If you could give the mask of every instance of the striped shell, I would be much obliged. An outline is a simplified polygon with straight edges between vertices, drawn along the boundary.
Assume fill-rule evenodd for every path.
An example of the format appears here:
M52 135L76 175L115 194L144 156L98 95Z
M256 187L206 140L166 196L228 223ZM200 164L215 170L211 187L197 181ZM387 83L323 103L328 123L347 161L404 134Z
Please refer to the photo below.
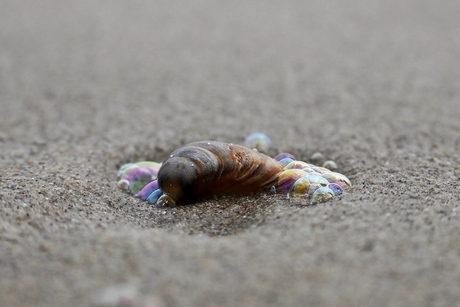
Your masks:
M158 201L159 205L169 204L174 205L178 202L189 202L214 195L233 194L248 194L266 189L270 189L276 181L279 173L283 170L282 166L275 160L263 154L240 145L209 141L191 143L174 151L162 165L158 173L158 183L164 194Z

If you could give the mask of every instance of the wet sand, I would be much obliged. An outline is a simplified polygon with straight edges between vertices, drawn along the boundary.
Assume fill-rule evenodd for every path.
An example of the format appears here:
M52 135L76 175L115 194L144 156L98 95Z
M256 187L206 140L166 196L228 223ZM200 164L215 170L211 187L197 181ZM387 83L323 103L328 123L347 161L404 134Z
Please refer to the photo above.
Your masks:
M226 2L222 1L134 2L2 1L0 21L0 306L127 306L143 306L454 306L460 302L460 85L460 5L455 1L350 1ZM147 159L161 161L176 147L196 140L214 140L241 143L248 134L259 130L269 135L274 143L270 156L286 150L306 161L317 151L335 162L354 184L344 195L314 207L291 202L283 195L262 194L204 200L188 207L164 208L152 207L116 188L116 170L123 163Z

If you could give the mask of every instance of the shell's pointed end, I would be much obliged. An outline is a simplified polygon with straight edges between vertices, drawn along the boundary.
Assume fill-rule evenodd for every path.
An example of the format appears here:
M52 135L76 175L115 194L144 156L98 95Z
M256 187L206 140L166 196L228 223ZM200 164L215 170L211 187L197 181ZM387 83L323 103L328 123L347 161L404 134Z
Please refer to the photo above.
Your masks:
M176 201L170 196L166 194L164 194L157 200L156 205L162 207L172 207L176 206Z

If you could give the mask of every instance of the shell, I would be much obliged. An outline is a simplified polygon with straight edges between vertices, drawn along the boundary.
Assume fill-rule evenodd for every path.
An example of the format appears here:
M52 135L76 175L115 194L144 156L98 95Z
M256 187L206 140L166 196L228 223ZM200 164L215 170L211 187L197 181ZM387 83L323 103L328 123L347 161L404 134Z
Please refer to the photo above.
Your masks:
M281 165L275 160L263 154L240 145L209 141L202 141L188 144L174 151L162 165L158 173L158 184L163 193L157 202L158 205L174 205L181 202L192 202L200 198L209 197L213 195L234 194L248 194L269 188L274 185L279 173L283 170Z

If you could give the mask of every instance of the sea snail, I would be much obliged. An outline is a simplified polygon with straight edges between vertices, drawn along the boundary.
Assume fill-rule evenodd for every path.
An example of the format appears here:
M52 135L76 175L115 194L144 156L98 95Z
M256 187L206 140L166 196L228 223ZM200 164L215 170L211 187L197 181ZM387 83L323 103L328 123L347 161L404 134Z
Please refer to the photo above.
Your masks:
M178 202L190 202L213 195L234 194L248 194L270 188L275 182L279 173L283 170L282 166L275 160L263 154L240 145L210 141L191 143L174 151L162 165L158 173L158 184L163 192L157 203L161 205L174 205Z
M286 194L295 199L305 199L312 203L322 202L340 194L351 185L350 180L342 174L295 159L293 155L286 153L280 154L274 158L269 157L257 151L240 145L210 141L203 141L188 144L176 150L162 163L147 161L126 164L121 167L118 173L119 187L149 202L162 206L168 205L173 206L179 203L190 203L202 198L208 198L215 195L236 194L248 194L264 190L269 190Z

